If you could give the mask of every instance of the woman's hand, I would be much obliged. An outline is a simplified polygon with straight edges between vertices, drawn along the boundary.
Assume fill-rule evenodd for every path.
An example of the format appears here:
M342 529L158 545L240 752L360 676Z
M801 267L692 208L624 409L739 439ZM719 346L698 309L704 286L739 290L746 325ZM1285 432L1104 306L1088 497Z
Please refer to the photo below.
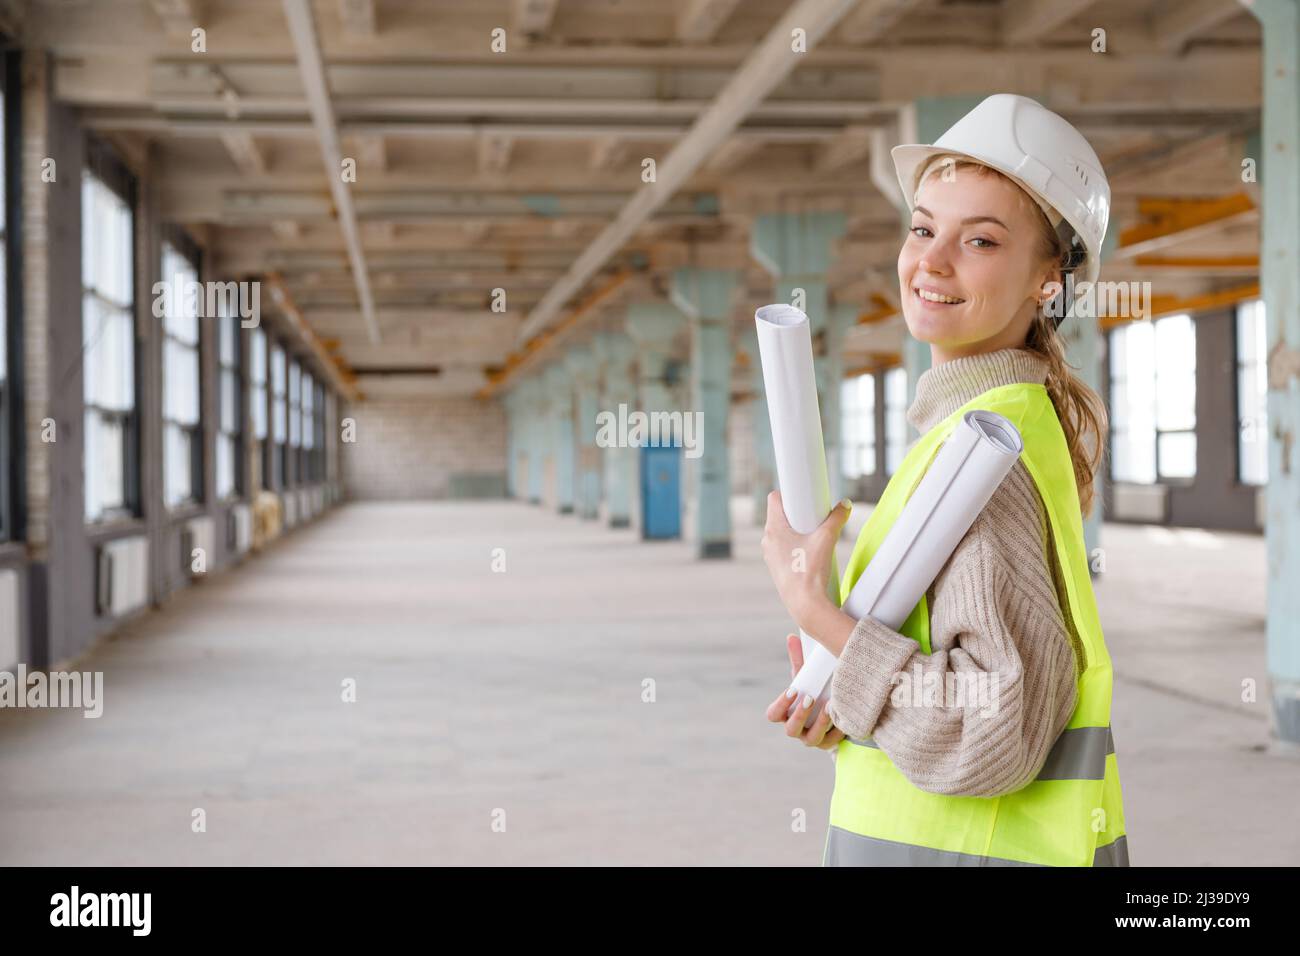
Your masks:
M768 496L766 525L761 544L764 559L783 603L799 627L808 633L812 633L812 626L827 610L837 608L828 595L831 558L842 529L849 516L851 505L848 499L842 500L812 534L801 535L790 526L784 512L780 492L774 491Z
M786 713L792 699L783 691L769 706L766 712L767 719L775 723L784 723L787 736L798 738L807 746L832 751L845 736L842 731L832 725L826 705L808 728L804 729L805 719L810 705L816 706L807 696L787 719ZM799 636L792 634L787 636L787 647L791 665L792 680L803 664L802 648Z

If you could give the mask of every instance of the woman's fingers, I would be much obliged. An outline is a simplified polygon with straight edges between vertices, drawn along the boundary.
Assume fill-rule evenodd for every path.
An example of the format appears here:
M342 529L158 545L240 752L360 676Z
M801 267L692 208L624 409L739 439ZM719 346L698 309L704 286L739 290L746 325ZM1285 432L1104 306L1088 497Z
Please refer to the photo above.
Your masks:
M787 718L787 712L793 699L793 696L787 696L787 692L783 691L769 706L766 711L766 716L769 721L779 723L784 723Z
M817 530L838 541L839 535L847 521L852 509L851 500L846 497L836 504L828 514Z
M787 736L798 738L802 737L807 716L816 702L810 695L806 694L799 699L798 705L785 722Z
M783 504L779 490L775 490L769 493L767 504L765 530L790 530L790 526L783 509Z
M838 727L832 727L829 733L826 734L819 746L820 749L829 750L835 749L842 740L845 739L845 734Z
M799 669L803 667L803 662L802 647L800 637L796 634L787 635L787 648L791 666L791 674L792 678L797 674Z
M819 747L827 733L832 729L832 723L828 712L829 708L824 703L816 717L804 734L802 739L807 746Z

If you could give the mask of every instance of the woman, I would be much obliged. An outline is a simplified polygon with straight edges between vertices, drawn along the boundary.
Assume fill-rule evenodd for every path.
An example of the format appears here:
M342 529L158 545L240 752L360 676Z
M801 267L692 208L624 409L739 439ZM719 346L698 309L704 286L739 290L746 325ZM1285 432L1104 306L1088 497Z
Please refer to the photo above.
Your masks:
M998 94L985 100L932 145L903 145L891 151L913 221L897 261L902 307L910 335L930 345L932 366L919 377L908 419L922 435L901 464L862 531L840 589L846 596L944 439L970 407L1006 414L1022 433L1025 450L900 631L849 616L827 597L827 567L850 507L846 499L812 535L799 535L787 525L777 492L770 499L763 554L783 602L799 626L839 658L827 703L804 730L813 701L788 691L771 703L766 716L807 745L832 750L837 772L824 858L826 865L1129 865L1119 780L1110 727L1111 667L1096 613L1081 525L1096 493L1093 480L1105 442L1105 409L1097 395L1071 373L1057 327L1070 305L1073 278L1095 282L1109 211L1109 189L1094 150L1068 122L1026 97ZM787 638L793 674L803 662L797 636Z

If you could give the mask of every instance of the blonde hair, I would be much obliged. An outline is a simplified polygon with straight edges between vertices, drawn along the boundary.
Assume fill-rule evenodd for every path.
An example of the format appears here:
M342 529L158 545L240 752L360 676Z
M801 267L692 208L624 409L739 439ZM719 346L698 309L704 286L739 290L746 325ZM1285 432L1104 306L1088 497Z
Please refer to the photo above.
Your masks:
M1082 515L1088 518L1095 502L1095 482L1107 450L1108 415L1102 397L1074 373L1065 356L1065 340L1057 333L1054 317L1048 314L1046 305L1040 304L1022 347L1043 359L1049 367L1045 384L1064 434L1074 473ZM971 169L982 175L992 172L1015 186L1017 197L1038 225L1036 255L1043 260L1049 260L1065 275L1074 272L1082 263L1081 250L1071 247L1069 239L1072 231L1068 225L1054 226L1039 204L1014 180L989 166L967 158L954 157L953 169Z

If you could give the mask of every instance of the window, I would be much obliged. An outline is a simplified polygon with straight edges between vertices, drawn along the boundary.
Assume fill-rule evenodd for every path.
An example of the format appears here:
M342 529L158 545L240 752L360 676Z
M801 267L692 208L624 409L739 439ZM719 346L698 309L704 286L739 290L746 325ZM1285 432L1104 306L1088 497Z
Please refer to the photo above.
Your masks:
M280 489L285 487L286 474L285 465L285 447L287 439L286 400L286 365L285 354L281 347L273 343L271 347L271 451L273 488Z
M260 451L260 487L269 487L270 464L268 451L267 388L267 341L265 332L259 328L254 328L250 339L249 362L249 386L248 395L252 436Z
M1257 299L1238 306L1236 314L1238 448L1238 481L1251 485L1267 484L1268 464L1267 364L1267 339L1264 300Z
M197 288L198 276L195 252L185 255L175 243L164 242L162 248L162 279L170 288L163 316L162 394L164 503L170 509L202 498L202 435L200 408L200 379L198 303L189 290Z
M300 473L300 480L306 482L315 480L314 467L315 427L314 411L315 395L314 396L315 384L311 375L304 368L302 372L301 395L301 417L302 465Z
M862 374L845 379L841 384L842 431L842 448L841 469L844 477L851 478L874 475L876 470L875 412L875 376L871 374Z
M223 500L237 496L243 492L243 418L240 344L239 340L240 318L238 314L225 314L230 310L223 308L218 318L219 386L219 425L216 448L216 495ZM265 374L265 356L263 351L263 378Z
M290 360L288 368L288 442L289 448L288 457L291 464L291 472L288 479L295 485L301 483L302 474L300 449L302 445L301 432L301 395L302 381L301 368L297 360Z
M887 371L884 376L886 444L886 470L889 475L894 474L904 458L907 448L907 376L906 369L900 366Z
M1195 328L1190 316L1183 314L1150 321L1133 321L1110 332L1110 391L1112 480L1140 483L1194 478L1196 461L1195 406L1196 387Z
M93 147L81 183L82 225L82 343L83 347L85 518L93 522L137 512L138 466L136 456L136 341L133 317L133 223L130 191L120 167L98 147Z

